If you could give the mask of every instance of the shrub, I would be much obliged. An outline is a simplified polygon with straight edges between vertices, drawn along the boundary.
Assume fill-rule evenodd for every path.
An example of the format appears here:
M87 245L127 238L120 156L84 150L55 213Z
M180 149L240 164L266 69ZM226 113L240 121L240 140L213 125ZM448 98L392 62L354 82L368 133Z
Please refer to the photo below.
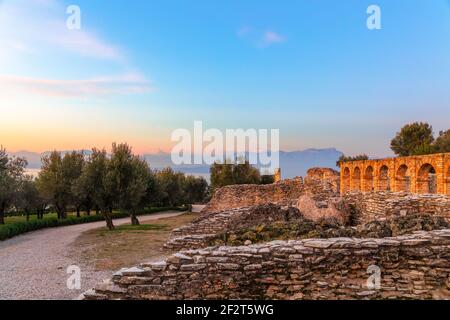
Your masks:
M100 221L104 220L102 215L93 215L87 216L78 217L70 216L66 219L60 220L56 218L46 218L42 220L37 220L23 221L8 223L4 225L0 225L0 241L5 240L24 233L41 229L80 224ZM157 208L151 207L153 208L147 208L142 211L142 214L147 214L172 210L177 210L184 211L186 207L165 207ZM113 219L121 218L125 218L129 216L129 214L124 212L119 212L112 215Z

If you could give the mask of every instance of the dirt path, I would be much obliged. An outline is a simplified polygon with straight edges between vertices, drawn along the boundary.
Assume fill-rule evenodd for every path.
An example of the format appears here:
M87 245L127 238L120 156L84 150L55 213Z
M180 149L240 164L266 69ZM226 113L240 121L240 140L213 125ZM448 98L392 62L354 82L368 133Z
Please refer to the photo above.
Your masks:
M18 236L0 243L0 299L72 299L101 281L110 277L112 272L106 271L95 271L91 266L83 265L81 261L67 254L72 243L82 232L105 226L105 221L41 230ZM67 267L75 264L81 268L81 290L68 290L66 283L68 278ZM178 211L163 212L139 217L141 222L180 215ZM129 223L129 218L114 220L116 225ZM196 211L202 208L196 207Z

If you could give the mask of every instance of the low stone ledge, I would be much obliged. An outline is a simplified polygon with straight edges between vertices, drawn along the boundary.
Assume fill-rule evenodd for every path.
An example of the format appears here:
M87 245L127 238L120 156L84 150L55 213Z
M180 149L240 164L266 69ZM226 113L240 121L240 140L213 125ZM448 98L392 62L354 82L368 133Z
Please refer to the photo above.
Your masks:
M152 264L144 263L139 266L116 273L112 280L102 284L84 294L82 299L207 299L212 298L227 299L231 298L240 299L450 299L450 229L426 232L422 231L401 237L378 239L362 239L340 238L279 241L245 246L233 247L223 246L183 251L170 256L166 261ZM367 270L370 265L377 265L381 271L381 288L375 291L365 285L370 275Z

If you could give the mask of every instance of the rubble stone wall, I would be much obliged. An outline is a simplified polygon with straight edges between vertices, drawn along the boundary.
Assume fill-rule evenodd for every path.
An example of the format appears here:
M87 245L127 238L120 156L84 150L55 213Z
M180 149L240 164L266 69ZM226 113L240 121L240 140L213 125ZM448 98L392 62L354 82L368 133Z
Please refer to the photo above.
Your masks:
M296 200L304 191L303 178L297 178L295 179L283 180L274 184L262 185L232 185L223 187L217 190L208 204L202 211L203 213L214 212L219 212L224 210L251 206L268 203L288 203Z
M234 185L226 186L217 190L213 196L209 204L204 208L203 212L218 212L224 210L251 206L270 203L291 204L295 204L302 195L306 194L314 196L315 200L322 200L326 198L339 196L339 181L340 177L338 172L329 168L313 168L308 170L307 175L304 179L300 177L284 180L268 185Z
M114 275L112 280L99 285L93 290L86 292L81 298L90 300L105 299L432 299L450 299L450 229L427 232L422 231L406 236L378 239L357 239L343 238L278 241L255 245L235 247L213 247L202 249L184 251L170 256L166 261L155 263L145 263L130 269L123 269ZM381 279L379 288L368 287L367 282L376 270L373 266L380 267ZM372 284L377 284L376 280L368 282Z
M246 228L264 223L269 223L277 221L288 221L300 216L300 211L293 207L284 206L277 204L266 204L249 207L233 209L220 212L207 213L202 215L189 224L173 230L170 238L164 248L175 250L198 248L204 247L209 240L219 234L228 231L237 230Z
M384 220L398 216L402 216L420 213L433 215L443 217L450 223L450 197L443 195L421 194L414 194L403 192L394 193L390 192L376 192L368 193L354 192L344 195L344 202L352 208L351 214L353 214L354 224L360 224L369 222L375 220Z

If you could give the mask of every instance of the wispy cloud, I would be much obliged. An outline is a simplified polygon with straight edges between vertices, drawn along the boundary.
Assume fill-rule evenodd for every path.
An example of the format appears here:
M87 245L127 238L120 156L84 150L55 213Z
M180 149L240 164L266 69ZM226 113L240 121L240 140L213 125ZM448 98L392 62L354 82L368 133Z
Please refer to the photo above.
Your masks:
M90 30L84 26L79 30L69 30L66 26L66 21L67 17L64 6L56 0L31 0L25 1L23 0L7 1L0 2L0 43L2 43L2 57L14 56L14 54L45 54L56 49L66 51L83 56L100 59L123 60L123 55L118 47L102 39L94 31Z
M106 40L95 31L88 28L84 22L80 30L69 30L66 25L67 16L65 5L59 0L0 0L0 71L0 93L5 96L19 92L24 96L33 95L76 98L104 97L114 95L148 93L154 89L150 82L138 72L129 73L129 70L137 70L129 62L122 49ZM68 63L68 69L51 70L45 74L52 74L51 78L37 75L33 65L40 60L48 64L52 59L59 61L70 61L74 59L83 72L76 78L65 77L65 71L72 70L69 74L74 74L72 65ZM105 70L97 71L88 60L78 58L88 58L94 60L101 60L114 71L114 76L103 76ZM33 76L28 76L25 70L33 70ZM84 63L89 63L87 68L83 68ZM81 6L82 21L83 23L83 10Z
M131 73L115 76L106 76L87 79L70 80L52 79L25 77L5 75L0 75L0 91L11 92L26 92L40 95L58 97L79 98L102 97L108 95L137 94L150 92L154 90L150 82L140 75L135 73Z
M279 44L287 41L287 37L286 37L275 31L271 30L267 30L263 32L248 26L243 26L238 29L237 33L238 37L245 39L256 46L262 48L270 46L274 44Z
M264 33L263 41L268 45L270 45L276 43L281 43L286 41L286 38L278 33L274 31L269 30Z

